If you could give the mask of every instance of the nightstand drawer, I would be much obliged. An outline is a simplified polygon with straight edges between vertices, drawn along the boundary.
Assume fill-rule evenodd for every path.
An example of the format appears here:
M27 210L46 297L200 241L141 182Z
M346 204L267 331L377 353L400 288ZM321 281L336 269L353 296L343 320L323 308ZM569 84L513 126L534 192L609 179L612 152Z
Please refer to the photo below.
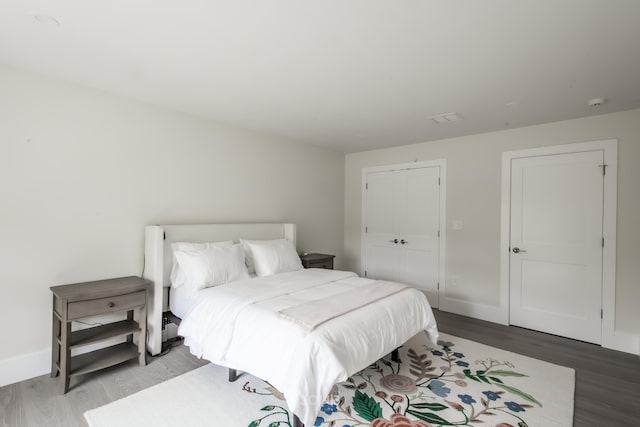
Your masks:
M307 264L307 268L316 268L329 269L333 269L333 259L329 259L331 260L327 260L320 262L310 262Z
M141 291L133 293L105 298L68 303L68 320L85 317L122 311L145 305L145 291Z
M307 268L333 269L333 267L335 255L316 253L312 253L310 254L304 254L300 256L302 263L303 267Z

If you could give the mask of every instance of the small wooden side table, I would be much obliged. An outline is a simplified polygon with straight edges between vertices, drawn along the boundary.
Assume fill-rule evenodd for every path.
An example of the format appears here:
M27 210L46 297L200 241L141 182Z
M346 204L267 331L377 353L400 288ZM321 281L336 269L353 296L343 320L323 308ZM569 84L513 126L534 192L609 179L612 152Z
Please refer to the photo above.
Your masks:
M66 393L69 389L69 377L96 371L138 357L141 366L146 365L146 298L147 288L151 281L132 276L105 280L49 287L53 294L53 318L51 378L60 374L61 393ZM71 328L72 322L83 318L127 311L127 319L72 332ZM80 347L116 338L126 335L126 342L71 357L71 350ZM137 346L132 342L135 331L139 333ZM138 309L138 323L134 319L134 309Z
M334 255L315 253L308 254L302 255L300 257L304 268L316 268L333 269L333 260L336 256Z

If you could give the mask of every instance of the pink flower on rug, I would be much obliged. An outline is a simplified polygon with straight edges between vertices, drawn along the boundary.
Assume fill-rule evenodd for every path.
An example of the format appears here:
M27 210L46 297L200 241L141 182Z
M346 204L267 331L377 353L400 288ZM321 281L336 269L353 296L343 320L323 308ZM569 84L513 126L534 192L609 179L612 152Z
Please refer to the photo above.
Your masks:
M407 417L403 415L399 414L393 414L389 420L378 418L372 421L370 425L372 427L433 427L432 425L423 421L419 420L411 420Z
M384 387L390 390L397 392L407 394L417 392L416 381L406 376L394 374L385 376L380 379L380 384Z
M460 411L464 410L463 406L455 402L451 402L451 401L445 399L445 402L451 407L456 410Z

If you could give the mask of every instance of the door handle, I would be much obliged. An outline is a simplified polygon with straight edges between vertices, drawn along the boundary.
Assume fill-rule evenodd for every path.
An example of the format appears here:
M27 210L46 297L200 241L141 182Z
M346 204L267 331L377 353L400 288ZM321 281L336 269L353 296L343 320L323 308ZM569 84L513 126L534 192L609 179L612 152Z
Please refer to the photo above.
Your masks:
M396 238L397 239L389 240L390 244L391 243L397 244L398 243L398 239Z
M404 240L403 238L400 242L400 243L404 245L404 244L408 244L409 242Z
M524 250L519 249L521 248L516 247L515 246L512 250L512 252L518 254L516 253L521 253L521 252L523 253L528 251Z

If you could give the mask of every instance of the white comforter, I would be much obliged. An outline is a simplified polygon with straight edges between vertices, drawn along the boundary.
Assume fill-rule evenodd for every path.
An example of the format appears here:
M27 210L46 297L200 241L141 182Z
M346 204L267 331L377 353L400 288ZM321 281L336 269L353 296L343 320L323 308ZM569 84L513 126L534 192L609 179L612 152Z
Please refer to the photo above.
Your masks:
M308 269L231 283L203 290L201 300L196 303L181 323L178 333L183 336L192 353L219 365L244 371L266 380L285 395L289 408L307 426L312 426L323 402L333 386L376 361L421 331L426 331L432 342L437 342L438 333L433 315L425 295L414 289L408 289L325 322L311 332L307 332L297 324L279 318L276 312L292 306L338 294L348 289L361 288L366 293L366 287L372 280L358 277L350 272L319 269Z

